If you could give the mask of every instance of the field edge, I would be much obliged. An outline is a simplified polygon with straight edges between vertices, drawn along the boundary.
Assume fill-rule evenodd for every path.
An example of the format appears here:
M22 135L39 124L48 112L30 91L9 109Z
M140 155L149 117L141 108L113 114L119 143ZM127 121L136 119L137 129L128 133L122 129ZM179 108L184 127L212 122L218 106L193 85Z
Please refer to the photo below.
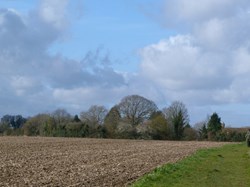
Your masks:
M246 143L237 143L233 144L227 144L219 147L205 148L200 149L191 155L175 163L168 163L156 168L151 172L146 174L135 181L129 187L142 187L151 186L149 187L158 186L174 186L172 185L179 186L185 186L191 184L181 184L180 181L183 180L183 177L192 177L192 171L187 171L194 165L205 160L209 159L209 157L214 157L213 159L223 159L224 153L220 152L233 150L233 152L242 151L243 149L242 157L250 161L250 149L246 147ZM207 171L209 176L209 172L220 172L219 170L220 168L216 169L218 167L214 166L215 169L208 171ZM249 168L247 174L250 174L250 164L248 164ZM245 179L249 182L246 184L250 184L250 179ZM169 185L164 184L165 181ZM205 172L200 170L199 172ZM209 186L212 184L206 184Z

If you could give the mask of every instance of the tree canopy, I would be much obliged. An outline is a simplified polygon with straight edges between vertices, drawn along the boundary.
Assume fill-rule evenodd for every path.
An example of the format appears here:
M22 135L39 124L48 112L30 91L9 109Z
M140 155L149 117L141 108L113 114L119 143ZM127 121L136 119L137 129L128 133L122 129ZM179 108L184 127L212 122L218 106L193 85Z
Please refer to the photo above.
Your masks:
M178 101L174 101L168 108L163 109L164 112L167 120L171 123L174 133L175 139L179 140L180 139L181 139L183 135L184 127L189 124L189 118L188 111L186 107L183 102Z
M212 139L214 139L216 135L216 133L220 131L222 128L221 118L219 117L217 113L213 113L210 117L210 118L207 125L207 129L209 134L209 138Z
M108 110L103 106L94 105L92 106L86 111L81 112L80 117L82 121L90 125L94 126L103 125L106 114L107 116Z
M143 97L138 95L132 95L124 97L118 105L118 108L122 118L126 120L133 126L139 125L141 123L145 120L150 118L151 114L155 112L157 109L157 107L155 103L154 102Z
M246 132L244 131L237 131L233 129L229 129L225 127L217 113L213 113L208 119L199 123L196 123L193 128L189 123L189 115L185 104L180 101L175 101L169 106L159 110L154 102L139 95L130 95L125 97L117 104L108 111L104 106L93 105L86 110L81 112L79 117L76 115L72 115L64 109L58 109L50 113L40 114L31 117L25 118L20 115L5 115L1 118L0 125L0 135L17 135L40 136L67 137L80 137L103 138L145 139L178 140L193 140L197 139L202 140L231 141L244 141Z

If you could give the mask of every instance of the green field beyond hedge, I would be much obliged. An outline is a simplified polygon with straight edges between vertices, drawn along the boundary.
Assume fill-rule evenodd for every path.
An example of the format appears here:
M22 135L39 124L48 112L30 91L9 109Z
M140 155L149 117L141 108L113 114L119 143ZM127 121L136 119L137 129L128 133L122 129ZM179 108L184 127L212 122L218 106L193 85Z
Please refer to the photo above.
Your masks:
M245 143L241 144L232 144L224 146L220 148L216 148L198 151L197 153L177 163L173 164L168 164L162 167L155 169L152 173L148 174L131 186L134 187L140 187L144 186L153 187L209 187L250 187L250 148L247 147Z

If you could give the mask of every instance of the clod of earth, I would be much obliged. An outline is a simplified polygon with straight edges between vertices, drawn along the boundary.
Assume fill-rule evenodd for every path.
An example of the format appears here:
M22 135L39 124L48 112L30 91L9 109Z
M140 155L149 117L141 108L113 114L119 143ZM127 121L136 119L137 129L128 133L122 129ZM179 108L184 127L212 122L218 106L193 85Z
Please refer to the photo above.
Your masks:
M0 186L80 186L125 186L136 180L139 177L151 171L162 164L175 162L184 158L195 152L197 149L214 147L222 145L226 143L210 142L195 142L155 141L133 140L86 139L74 138L56 138L34 137L0 137Z

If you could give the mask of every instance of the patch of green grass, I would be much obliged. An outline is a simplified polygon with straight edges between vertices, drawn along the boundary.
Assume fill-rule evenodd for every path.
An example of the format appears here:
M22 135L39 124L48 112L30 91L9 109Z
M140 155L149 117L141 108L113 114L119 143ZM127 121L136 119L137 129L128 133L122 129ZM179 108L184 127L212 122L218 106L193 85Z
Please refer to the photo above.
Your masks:
M250 187L250 149L244 144L230 144L219 148L215 148L197 151L195 154L179 162L173 164L169 164L155 169L153 172L146 175L133 184L132 187L200 187Z

